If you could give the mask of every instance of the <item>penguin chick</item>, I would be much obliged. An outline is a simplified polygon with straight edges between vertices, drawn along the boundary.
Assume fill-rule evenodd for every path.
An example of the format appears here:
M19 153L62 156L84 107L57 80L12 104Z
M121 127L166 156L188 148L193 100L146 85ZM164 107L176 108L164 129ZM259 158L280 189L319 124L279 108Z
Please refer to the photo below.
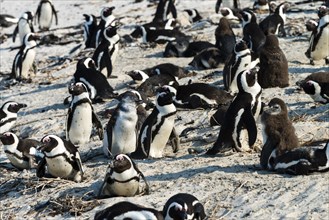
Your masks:
M265 169L269 169L273 168L274 161L273 158L281 155L287 151L291 150L295 148L299 147L299 142L293 126L291 121L289 120L287 107L284 101L278 98L273 98L263 109L261 117L262 130L263 142L263 147L261 153L261 166Z
M196 197L190 194L186 193L179 193L169 198L165 205L163 209L163 213L164 219L172 219L177 220L190 219L201 220L206 219L206 216L203 205L200 203Z
M99 211L95 214L94 220L115 219L137 219L158 220L162 220L164 219L161 213L155 209L149 208L143 206L137 205L127 201L123 201L115 204L103 210Z
M236 43L236 38L234 33L228 21L224 16L220 20L219 24L215 31L215 35L216 41L215 46L219 49L221 56L221 62L224 63L226 61L233 51Z
M16 122L17 118L17 112L22 108L27 107L27 105L25 104L19 103L12 101L8 101L2 105L0 109L0 132L1 134L5 132L10 130L13 127Z
M20 170L27 169L36 168L36 161L42 158L44 156L37 149L40 144L40 142L36 140L32 139L19 139L14 133L10 132L6 132L0 135L0 139L4 146L4 151L6 154L9 160L13 166Z
M59 137L55 135L45 135L41 140L42 144L39 150L44 153L45 157L39 162L37 169L37 176L40 178L44 176L47 166L47 170L52 176L70 180L77 182L82 182L84 172L79 152L77 147L72 144L71 142L64 140Z
M134 161L126 154L119 154L114 157L112 163L108 166L105 178L99 192L98 197L101 198L120 196L124 196L128 197L133 196L140 194L139 185L140 187L140 177L142 177L146 185L144 193L148 194L149 190L149 186L142 172L138 168Z

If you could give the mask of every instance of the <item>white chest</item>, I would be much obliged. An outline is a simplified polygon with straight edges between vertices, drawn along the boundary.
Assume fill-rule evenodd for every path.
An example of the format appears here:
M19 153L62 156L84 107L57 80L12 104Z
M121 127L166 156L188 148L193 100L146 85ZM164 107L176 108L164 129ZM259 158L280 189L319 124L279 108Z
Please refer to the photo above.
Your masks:
M53 158L46 158L48 172L55 177L66 178L67 178L74 172L73 168L70 163L66 160L64 156L57 156Z
M22 61L21 78L25 78L23 79L29 78L30 75L29 74L31 68L32 68L36 53L34 49L29 49L27 52L27 53L24 60Z
M311 52L311 56L314 60L318 60L323 59L329 56L329 25L327 25L322 31L322 33L316 45L314 50Z
M50 5L51 4L42 4L40 12L39 25L41 29L45 29L44 28L48 29L50 27L52 20L52 9Z

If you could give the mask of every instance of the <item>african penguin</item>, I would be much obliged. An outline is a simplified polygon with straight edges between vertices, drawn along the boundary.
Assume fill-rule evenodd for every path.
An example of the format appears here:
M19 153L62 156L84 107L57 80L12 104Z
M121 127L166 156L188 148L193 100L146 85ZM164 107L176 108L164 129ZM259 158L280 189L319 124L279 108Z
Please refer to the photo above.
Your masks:
M41 140L42 144L39 150L44 153L44 157L39 163L37 169L37 176L40 178L45 176L46 171L46 167L50 175L61 178L75 181L76 182L82 182L84 172L78 148L68 141L64 140L59 137L55 135L45 135Z
M224 152L232 149L233 148L238 151L250 151L257 138L257 131L256 122L261 110L261 92L262 90L256 79L257 69L252 69L250 70L246 70L238 74L237 81L239 91L225 114L225 118L219 133L218 138L213 147L208 150L205 154L213 155L219 152Z
M144 191L147 195L149 191L149 187L143 174L138 168L136 164L128 155L124 154L119 154L114 156L112 163L108 167L106 173L105 178L99 192L98 197L101 198L120 196L124 196L128 197L137 195L144 192L140 192L140 177L142 177L144 182L146 186Z
M6 154L9 160L12 165L20 170L27 169L36 168L36 165L37 159L41 159L43 157L42 153L37 150L37 148L40 144L40 142L36 140L32 139L19 139L14 133L10 132L6 132L2 134L0 134L0 140L2 143L4 147L4 151Z
M131 153L136 150L137 138L137 134L136 127L138 119L137 110L138 104L142 101L140 96L138 96L135 92L127 91L122 95L120 103L118 104L105 128L105 132L103 142L103 150L105 155L108 156L114 155L122 153Z
M110 26L104 29L103 37L102 41L98 45L92 57L96 64L98 71L102 72L105 76L109 78L111 76L113 64L114 62L119 48L118 47L120 38L118 34L117 33L117 26L111 26L110 24Z
M276 7L275 12L269 15L259 23L260 30L261 29L264 33L266 35L273 34L277 35L281 37L286 37L286 33L284 27L286 18L285 14L287 10L288 6L289 5L285 2L282 3Z
M176 116L176 108L173 102L173 95L168 88L163 87L158 90L156 100L156 105L153 110L151 114L147 117L139 133L137 149L131 155L132 159L133 158L141 159L150 157L155 158L161 158L163 155L163 151L170 137L173 132L174 125L174 121ZM173 151L176 152L179 147L179 141L172 143Z
M219 49L221 56L221 62L225 63L227 59L232 53L234 49L236 42L236 38L234 33L228 21L225 17L222 17L215 31L215 35L216 41L215 46Z
M194 23L201 20L202 18L197 9L185 9L184 12L186 12L188 14L190 23Z
M155 15L153 19L154 22L162 21L166 21L169 17L170 13L171 14L173 18L177 18L177 13L175 5L175 0L159 0L155 14Z
M96 66L94 60L90 58L83 58L78 61L74 75L74 81L77 82L83 82L87 87L89 93L90 99L94 102L101 101L104 99L111 99L116 97L117 95L118 94L114 92L114 90L109 83L104 75L96 69Z
M169 198L166 203L164 207L162 212L165 220L181 220L186 219L201 220L206 219L206 215L204 210L204 206L200 203L196 197L190 194L186 193L178 193Z
M50 27L52 23L53 16L55 17L56 21L56 25L58 24L58 20L57 13L53 4L51 0L41 0L38 6L36 13L37 20L39 24L39 29L43 31L49 30Z
M24 36L23 43L20 48L14 59L12 68L11 77L18 80L25 80L32 77L35 73L30 73L30 70L34 68L33 66L36 54L35 47L37 46L36 39L35 35L33 33L29 33Z
M222 7L224 8L220 8L220 12L223 17L226 18L229 22L233 24L237 24L241 22L241 18L240 11L242 9L231 9L227 7Z
M260 68L258 74L258 82L262 88L266 88L277 87L283 88L289 86L288 62L284 53L279 46L278 38L274 35L267 35L265 43L261 49L259 53L259 62L260 60L259 66Z
M211 47L215 47L215 45L207 41L201 41L189 42L189 40L184 38L179 38L174 41L172 41L168 42L165 48L165 50L163 54L164 57L192 57L194 56L203 50Z
M187 85L181 85L173 86L165 85L171 92L175 94L173 99L174 103L177 108L185 108L189 109L204 108L204 109L211 108L215 108L219 105L224 105L231 102L233 98L230 94L225 91L221 90L214 86L204 83L191 83Z
M215 12L217 13L219 12L221 8L226 7L232 8L236 9L241 8L239 0L232 0L234 1L230 0L228 1L222 0L217 0L216 3L215 8Z
M305 55L310 59L310 63L314 66L314 61L318 60L325 59L326 64L329 64L329 49L328 51L329 45L329 10L326 6L322 6L319 8L320 14L320 20L319 20L317 28L313 31L310 40L310 44L308 49Z
M112 13L115 8L116 7L106 7L102 9L100 14L101 16L101 20L98 25L97 27L91 43L91 47L92 46L96 48L101 42L104 36L103 36L105 28L106 28L112 24L114 22L115 18L113 14Z
M103 130L102 125L96 114L93 109L91 101L89 98L88 92L86 86L82 82L78 82L69 86L69 92L72 96L72 100L67 114L66 129L66 139L73 143L75 145L80 145L89 142L92 130L93 124L96 127L98 136L102 141L103 137Z
M154 220L162 220L164 219L161 213L155 209L149 208L126 201L122 201L115 204L103 210L99 211L95 214L94 220L115 219L123 219Z
M15 24L17 24L17 23L19 19L11 15L5 14L0 14L0 27L9 27Z
M164 85L177 84L179 84L178 83L175 78L171 75L167 74L158 74L160 75L155 75L148 78L142 83L138 86L136 90L141 93L145 94L148 97L152 97L156 95L157 91L158 88Z
M255 15L252 11L248 9L244 9L241 13L242 17L243 35L243 40L246 42L248 46L254 53L258 54L258 52L261 47L265 42L265 35L258 25L257 20Z
M299 147L299 142L293 126L288 116L288 112L287 107L284 101L278 98L273 98L268 104L268 105L263 107L263 111L261 117L262 131L263 141L263 145L261 153L260 162L263 169L272 169L274 162L274 158L281 155L285 152L293 149Z
M219 49L215 47L211 47L201 51L201 52L194 56L193 60L188 64L190 66L198 70L202 70L216 68L222 63L221 53Z
M309 174L313 172L324 172L329 171L329 140L323 148L315 147L311 147L307 146L298 148L288 151L281 155L276 157L273 169L280 173L286 173L296 175L305 175Z
M13 127L16 122L17 118L17 112L22 108L27 107L27 105L25 104L19 103L12 101L7 101L1 106L0 111L0 134L1 134L8 131Z
M238 41L235 46L230 58L226 60L223 71L223 76L224 86L225 90L233 94L238 92L237 79L238 74L241 72L250 68L251 58L251 54L250 49L249 49L244 41Z
M83 33L85 45L85 48L95 48L95 45L92 45L92 38L95 34L97 26L97 20L95 16L91 14L83 14L84 18L85 16L85 21L83 25Z
M34 32L33 23L33 13L29 11L25 11L19 19L13 33L13 42L15 42L16 36L18 32L21 44L24 44L24 40L23 40L25 35L32 32L32 33Z

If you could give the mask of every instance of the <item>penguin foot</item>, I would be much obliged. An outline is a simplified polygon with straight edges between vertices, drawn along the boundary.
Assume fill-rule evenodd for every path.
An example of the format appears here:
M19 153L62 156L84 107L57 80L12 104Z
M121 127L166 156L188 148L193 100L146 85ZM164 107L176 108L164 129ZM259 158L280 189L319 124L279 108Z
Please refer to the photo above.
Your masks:
M328 65L329 65L329 57L325 58L325 64Z
M231 147L223 146L213 146L213 147L207 150L206 154L209 155L214 155L218 153L224 153L233 149Z

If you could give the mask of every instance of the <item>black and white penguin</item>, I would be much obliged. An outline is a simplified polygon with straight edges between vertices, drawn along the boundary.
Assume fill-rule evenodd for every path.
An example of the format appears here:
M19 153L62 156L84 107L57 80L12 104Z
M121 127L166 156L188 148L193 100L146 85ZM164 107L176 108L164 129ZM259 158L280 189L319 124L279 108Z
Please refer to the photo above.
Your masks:
M203 19L202 18L197 9L185 9L184 12L186 12L188 14L189 20L191 24L199 21Z
M281 155L285 152L293 149L299 147L299 142L296 134L293 125L288 116L288 112L287 107L284 101L278 98L273 98L263 109L261 117L263 144L260 160L261 166L265 169L273 169L274 162L274 158Z
M227 19L230 23L235 24L237 24L241 22L241 15L240 13L241 9L233 9L226 7L222 7L224 8L220 8L220 12L223 17Z
M211 47L215 47L215 45L209 42L205 41L201 41L189 42L189 40L184 38L179 38L173 41L169 41L166 46L163 55L165 57L192 57L194 56L203 50Z
M117 26L111 26L110 24L110 26L104 29L103 37L102 41L98 45L92 57L96 64L97 69L101 72L107 77L111 76L113 64L117 55L120 37L117 33Z
M241 8L239 0L235 0L231 1L233 0L225 1L223 3L223 0L217 0L216 3L215 8L215 12L217 13L219 12L221 8L226 7L237 9Z
M211 47L203 50L201 52L194 56L193 60L188 64L190 66L196 69L201 70L216 68L222 63L221 53L219 49L215 47Z
M205 213L203 204L199 202L199 200L194 196L190 194L186 193L179 193L169 198L164 207L162 212L165 220L173 219L174 220L179 220L190 219L201 220L206 219L206 215Z
M92 105L86 86L81 82L77 82L74 84L69 86L69 92L72 96L72 100L67 114L66 129L66 139L73 143L75 145L80 145L89 142L92 130L93 124L96 127L98 136L102 141L103 137L103 130L102 125L96 114L93 109Z
M91 47L92 45L95 49L100 44L103 38L104 30L114 22L115 18L115 17L112 13L115 8L116 7L106 7L102 9L100 15L101 15L101 19L97 27L95 34L91 43Z
M170 85L163 86L170 89L170 91L175 94L173 100L174 98L174 103L177 108L185 108L189 109L204 108L204 109L211 108L215 108L219 105L225 105L231 102L233 98L229 93L214 86L210 85L206 83L191 83L187 85L168 86Z
M22 108L27 107L27 105L22 103L18 103L13 101L7 101L1 106L0 111L0 134L1 134L8 131L13 127L16 122L17 118L17 112Z
M144 193L148 194L149 190L149 186L143 174L139 169L136 164L128 155L124 154L117 154L113 159L112 163L108 166L105 178L99 192L98 197L101 198L120 196L124 196L128 197L137 195L144 192L140 192L140 178L142 177L145 184L145 188Z
M320 20L319 20L317 28L313 31L310 40L310 45L305 55L310 59L310 63L314 66L314 60L318 60L325 59L326 64L329 64L329 49L328 51L329 45L329 9L325 6L321 6L319 9Z
M146 95L148 97L152 97L156 95L158 88L159 88L165 85L175 84L179 84L178 83L175 78L171 75L167 74L158 74L160 75L155 75L148 78L142 83L138 86L136 90L141 93Z
M137 26L135 31L135 35L132 37L139 38L137 37L142 37L142 42L145 43L150 42L154 42L159 44L163 44L169 42L169 41L173 41L179 38L184 38L190 40L191 37L187 36L183 33L178 30L174 29L173 30L163 29L156 29L150 28L143 26Z
M234 33L228 21L225 17L222 17L215 31L215 35L216 41L215 46L219 49L221 56L221 62L225 62L232 53L234 49L236 42L236 38Z
M100 211L95 214L94 220L115 219L133 219L158 220L164 220L163 216L162 216L161 212L158 211L154 209L145 207L143 206L137 205L127 201L123 201L115 204L105 209Z
M279 46L279 40L275 35L271 34L266 36L266 40L265 43L259 52L259 62L260 60L259 66L260 68L258 74L258 82L262 88L267 88L278 87L283 88L289 86L288 62L284 53Z
M46 166L49 174L55 177L72 180L76 182L82 182L84 172L80 155L77 147L70 142L62 139L55 135L45 135L41 140L42 144L39 150L44 153L44 157L39 163L37 169L37 176L40 178L45 176L46 170Z
M111 99L116 97L117 95L118 94L114 92L114 90L109 83L104 75L96 69L96 66L94 61L90 58L83 58L78 61L75 73L74 74L74 78L75 82L83 82L87 87L89 93L90 99L94 102L101 101L104 99Z
M17 24L19 19L11 15L5 14L0 14L0 27L9 27L15 24Z
M280 173L286 173L296 175L305 175L309 174L313 172L325 172L329 171L329 140L323 148L315 147L309 147L309 146L297 148L286 152L280 156L275 158L275 162L273 168L276 171Z
M40 144L40 142L36 140L32 139L19 139L14 133L10 132L6 132L2 134L0 134L0 139L4 147L4 151L9 160L13 166L21 170L26 169L36 168L36 163L37 159L41 159L43 157L42 153L37 150L37 148Z
M33 13L29 11L25 11L19 19L13 33L13 42L15 42L16 36L18 32L21 44L24 44L24 40L23 40L25 35L32 32L32 33L34 32L33 21Z
M49 30L52 23L53 16L55 17L56 25L58 24L58 20L57 13L53 4L51 0L41 0L38 6L35 16L36 17L39 24L39 29L43 31Z
M261 93L262 89L258 83L256 78L257 72L256 68L250 70L246 70L238 74L237 80L239 91L225 114L225 118L219 133L218 138L213 147L208 150L205 154L213 155L219 152L225 152L234 148L238 151L250 151L257 138L257 129L256 122L261 110Z
M163 87L158 90L156 101L156 105L153 110L151 114L147 117L139 133L137 149L131 155L132 158L142 159L150 157L155 158L161 158L165 147L173 131L176 114L176 108L173 102L173 95L168 88ZM173 151L175 152L179 149L179 145L178 141L173 144Z
M258 52L261 47L265 42L265 35L263 31L262 31L257 23L257 20L255 15L252 11L248 9L244 9L241 13L242 17L243 35L243 39L247 44L250 49L255 53L258 54Z
M282 3L276 7L275 12L269 15L259 23L259 26L262 31L263 31L265 35L273 34L277 35L281 37L286 37L286 33L284 27L286 20L286 16L285 14L288 8L288 4L285 2Z
M237 77L239 73L250 68L251 60L251 54L250 49L249 49L244 41L240 41L238 42L237 42L231 55L230 59L227 59L223 71L223 76L224 86L225 90L233 94L238 92Z
M85 21L83 25L83 33L85 45L85 48L95 48L95 45L91 45L92 41L92 38L95 34L96 36L97 25L97 21L96 16L95 16L91 14L83 14L84 18L85 16Z
M36 39L35 35L33 33L30 33L26 34L23 40L23 43L20 48L14 59L12 68L11 77L18 80L25 80L32 77L35 73L30 73L30 70L33 69L33 66L36 54L35 47L37 46Z
M177 17L177 13L175 5L175 0L159 0L155 14L153 20L155 22L164 21L168 20L170 13L172 17L176 19Z
M136 93L131 91L126 91L120 98L120 102L117 106L105 128L105 132L103 142L103 150L105 155L109 157L113 155L131 153L136 150L137 138L137 132L136 127L138 119L137 111L137 107L139 103L143 101Z
M329 96L329 72L316 72L311 74L304 79L297 82L296 81L296 85L303 89L305 93L309 94L314 101L319 102L326 104L325 103L329 102L328 98Z

